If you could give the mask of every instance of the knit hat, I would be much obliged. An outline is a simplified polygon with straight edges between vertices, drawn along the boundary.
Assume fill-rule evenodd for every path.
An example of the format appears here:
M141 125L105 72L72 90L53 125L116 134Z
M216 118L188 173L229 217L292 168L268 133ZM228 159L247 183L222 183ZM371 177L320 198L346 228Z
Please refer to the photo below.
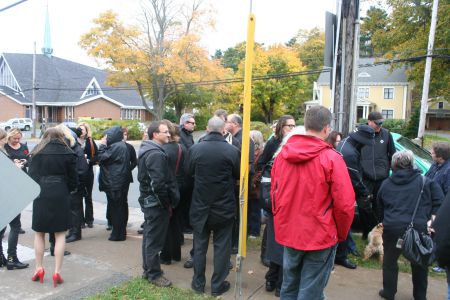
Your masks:
M349 135L351 138L361 144L367 145L371 145L373 143L374 137L375 132L374 132L373 128L367 125L360 125L352 132Z

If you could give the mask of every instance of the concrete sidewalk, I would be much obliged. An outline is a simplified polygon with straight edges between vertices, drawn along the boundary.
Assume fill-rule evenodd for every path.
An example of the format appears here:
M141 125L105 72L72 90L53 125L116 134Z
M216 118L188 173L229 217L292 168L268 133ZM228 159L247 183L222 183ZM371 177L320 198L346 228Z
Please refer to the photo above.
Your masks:
M67 250L71 251L72 255L65 257L61 274L65 283L53 289L51 277L53 272L54 258L48 255L44 259L44 263L46 272L44 284L30 281L34 271L34 262L32 249L33 239L33 233L31 229L31 205L25 209L22 215L22 224L27 233L19 236L19 243L24 247L20 249L19 259L28 255L29 269L9 271L4 268L0 269L0 299L82 299L87 296L91 296L130 279L141 275L141 246L142 236L135 234L143 219L142 214L139 209L130 208L130 214L127 240L123 242L112 242L107 240L109 232L105 230L105 205L94 201L95 222L93 229L83 229L83 239L74 243L67 244ZM378 292L382 285L381 271L361 268L350 270L336 266L326 290L326 299L363 299L368 300L379 299ZM243 285L243 299L277 299L273 294L266 292L264 288L266 268L259 263L259 251L250 250L244 262ZM192 240L188 236L182 250L182 261L168 266L162 265L165 274L177 287L189 289L193 271L183 268L184 261L189 255L189 251L192 246ZM447 285L445 279L429 278L428 291L428 299L433 300L446 299L447 291ZM411 274L400 274L398 292L396 299L412 299L412 291ZM210 280L212 272L212 249L210 245L207 262L207 279L206 292L210 293ZM236 279L236 274L233 269L228 277L233 287ZM228 299L234 299L234 291L232 289L222 297ZM235 265L235 255L231 259Z

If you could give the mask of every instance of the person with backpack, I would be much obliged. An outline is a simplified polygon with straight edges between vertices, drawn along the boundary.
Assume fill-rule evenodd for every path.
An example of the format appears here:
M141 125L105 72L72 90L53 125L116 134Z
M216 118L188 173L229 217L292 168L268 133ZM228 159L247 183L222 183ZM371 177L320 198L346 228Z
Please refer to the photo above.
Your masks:
M265 276L266 281L265 286L266 291L271 292L275 291L275 295L279 297L283 279L283 246L276 242L275 237L273 219L270 203L270 197L264 197L270 189L270 173L274 155L280 146L285 136L295 128L295 118L289 115L283 115L278 121L276 127L274 136L267 142L263 152L259 159L258 166L262 170L261 189L261 197L266 198L261 200L261 204L267 219L265 230L266 242L265 257L269 262L269 268Z

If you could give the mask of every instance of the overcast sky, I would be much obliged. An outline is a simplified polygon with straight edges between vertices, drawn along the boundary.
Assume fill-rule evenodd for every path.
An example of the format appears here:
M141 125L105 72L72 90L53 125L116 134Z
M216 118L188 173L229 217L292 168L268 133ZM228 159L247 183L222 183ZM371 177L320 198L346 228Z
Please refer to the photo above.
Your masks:
M54 50L53 55L66 59L95 66L95 62L86 55L85 51L78 46L80 36L88 31L93 26L92 22L100 13L110 9L118 13L123 23L132 23L140 11L140 0L30 0L0 13L0 52L33 53L33 44L36 40L38 54L43 45L45 12L47 3L49 7L52 46ZM335 12L335 6L336 0L317 0L313 1L289 0L253 0L253 12L256 18L256 27L255 40L266 45L286 42L295 35L299 29L310 29L314 27L324 28L324 21L325 11ZM250 8L250 0L206 0L215 10L216 30L207 32L202 36L202 43L212 55L216 49L224 50L246 39L247 21ZM18 1L19 0L0 0L0 9Z

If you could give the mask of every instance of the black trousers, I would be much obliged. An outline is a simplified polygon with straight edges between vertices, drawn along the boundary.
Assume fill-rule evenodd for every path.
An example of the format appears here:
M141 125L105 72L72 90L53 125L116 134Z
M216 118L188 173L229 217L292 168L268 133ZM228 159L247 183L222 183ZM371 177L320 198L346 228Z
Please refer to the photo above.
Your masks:
M93 168L91 165L88 172L88 176L85 188L86 192L84 196L84 202L85 208L84 213L84 217L83 219L85 223L91 223L94 221L93 210L92 193L94 181L94 175Z
M21 215L19 214L9 223L10 229L9 235L8 238L8 246L7 255L10 256L17 256L17 249L19 232L21 227L21 223L20 219ZM0 231L0 249L1 253L3 253L2 244L1 242L3 238L4 234L6 230L6 227Z
M388 299L394 299L397 290L398 276L398 265L397 261L401 253L401 249L396 248L396 244L399 237L403 235L405 229L395 230L389 230L385 228L383 235L384 258L383 265L383 289ZM427 287L428 269L418 265L411 264L412 271L413 293L414 300L426 300Z
M247 215L248 225L248 229L247 234L250 235L256 236L260 236L261 226L261 208L258 199L250 199L249 197L248 202L248 208Z
M163 248L169 224L169 212L167 209L157 206L158 207L146 208L142 208L145 221L143 231L142 253L143 261L143 270L149 280L154 280L161 276L162 274L160 263L159 253Z
M192 186L184 185L180 188L180 202L179 206L181 213L181 219L180 221L182 228L183 231L192 229L192 227L190 223L190 218L189 214L192 198Z
M283 280L283 267L273 262L270 262L269 268L267 272L266 273L265 278L267 282L274 282L276 283L276 287L281 290L281 288Z
M214 269L211 280L211 292L218 292L229 273L228 264L230 260L231 242L231 238L233 223L231 220L229 222L212 226L207 224L200 230L194 228L194 275L192 280L192 284L195 289L203 290L206 282L205 274L206 262L206 255L208 248L209 240L211 232L213 232L213 237L214 255L213 261Z
M347 259L348 257L348 241L346 240L339 243L338 244L335 257L335 261L343 261Z
M83 193L84 185L83 188L76 193L70 195L70 199L71 219L71 227L68 234L69 236L74 234L75 235L79 237L81 237L81 226L83 221L84 223L83 214Z
M122 239L126 238L126 220L128 209L126 198L126 192L123 188L122 190L111 191L107 191L106 193L108 204L110 209L109 213L110 215L110 219L112 227L111 238L114 239Z
M181 224L182 212L179 207L172 210L172 215L170 218L169 224L165 240L164 246L160 254L161 259L165 261L172 261L170 260L181 261L181 242L182 228Z

